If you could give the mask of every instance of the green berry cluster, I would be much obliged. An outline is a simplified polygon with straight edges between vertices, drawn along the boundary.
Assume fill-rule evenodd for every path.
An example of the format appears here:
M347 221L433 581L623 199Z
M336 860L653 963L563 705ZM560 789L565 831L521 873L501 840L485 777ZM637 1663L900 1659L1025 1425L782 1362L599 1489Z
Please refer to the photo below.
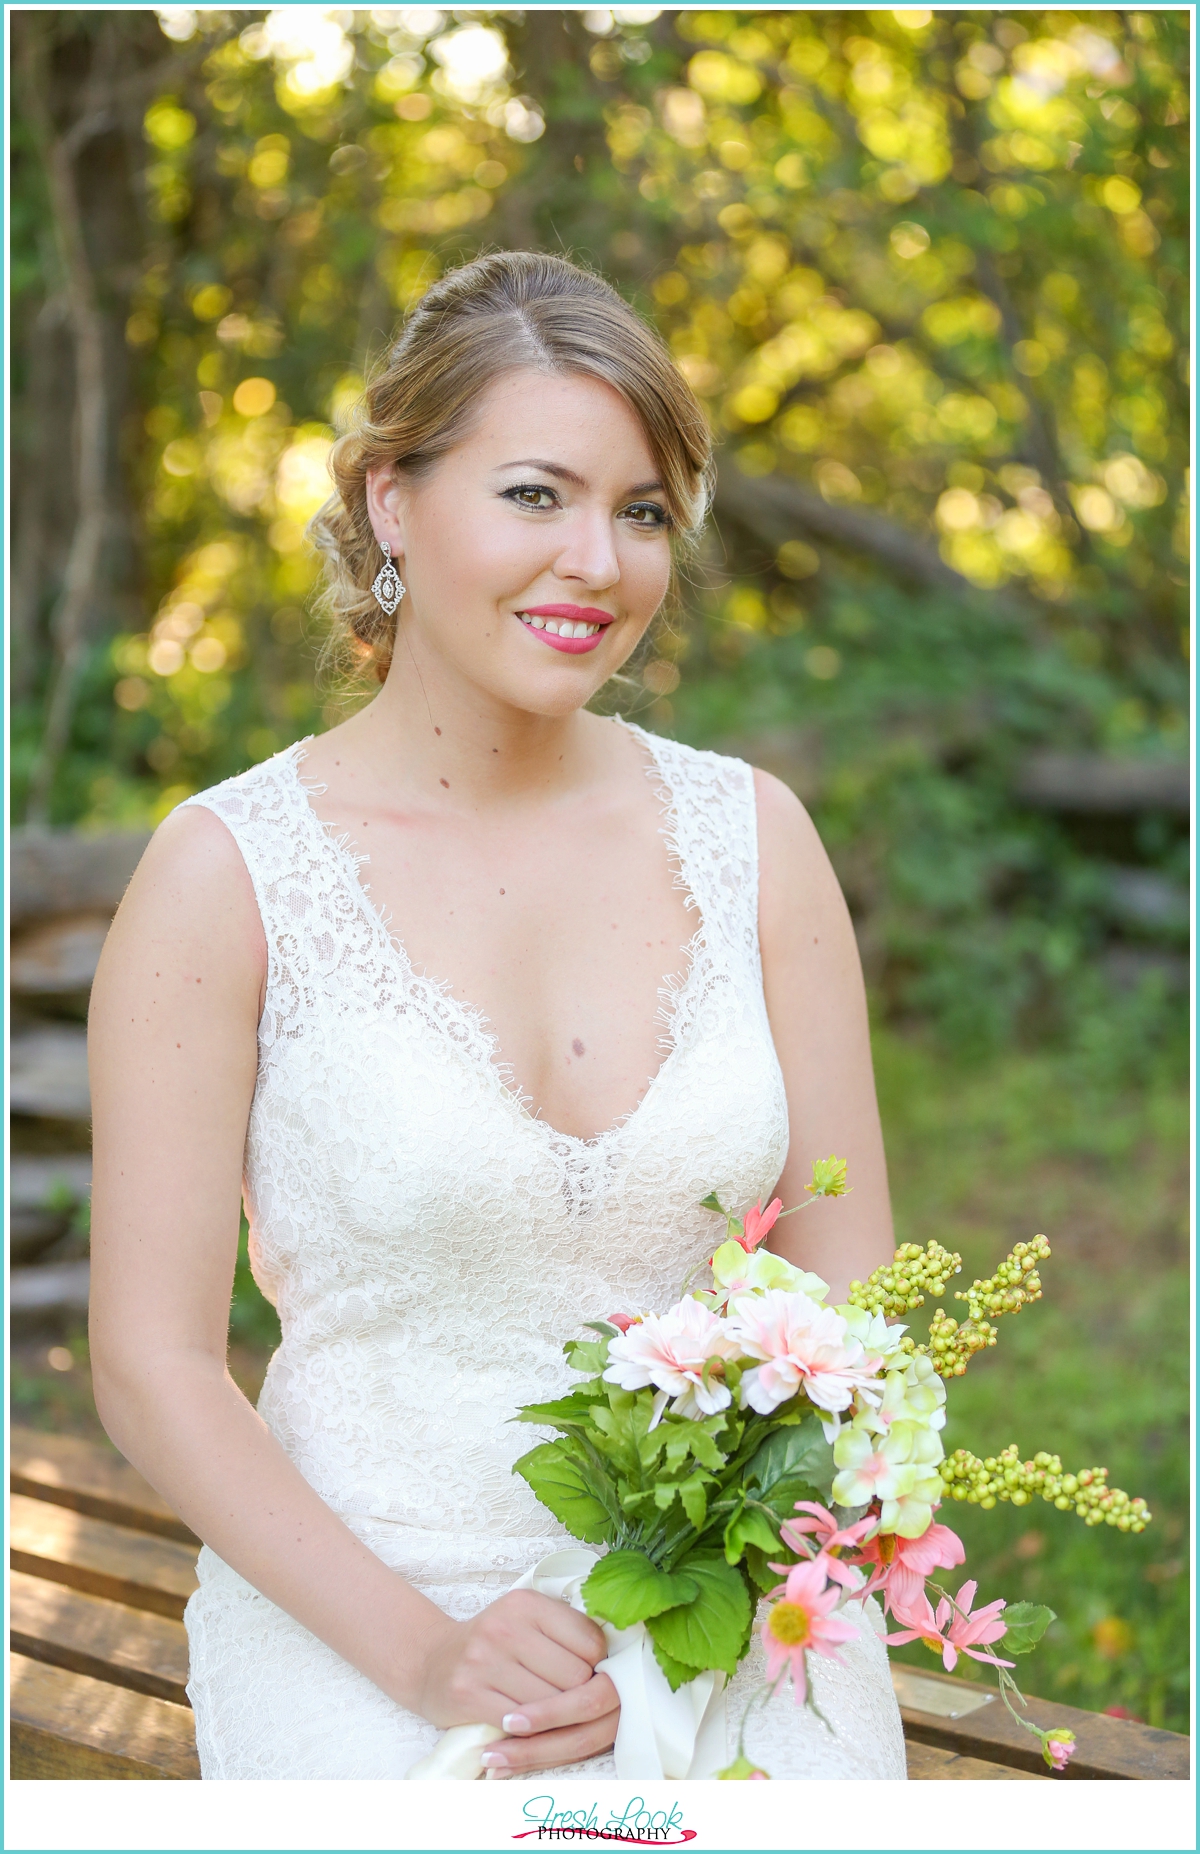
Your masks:
M1050 1256L1050 1247L1044 1235L1039 1235L1028 1242L1017 1243L990 1279L975 1281L969 1289L954 1296L967 1304L968 1318L959 1323L939 1307L931 1319L928 1343L915 1349L927 1353L941 1377L962 1376L975 1352L996 1345L996 1328L986 1316L1001 1317L1041 1298L1042 1288L1036 1264Z
M865 1283L855 1280L849 1284L848 1303L872 1313L879 1312L890 1318L908 1313L923 1305L926 1292L936 1296L943 1292L949 1277L961 1269L961 1257L946 1250L931 1239L924 1250L917 1244L905 1244L896 1249L892 1263L875 1270Z
M1030 1241L1017 1243L1004 1262L988 1280L976 1280L968 1291L956 1293L956 1299L966 1302L970 1321L980 1323L988 1313L995 1316L1017 1311L1023 1306L1041 1298L1042 1290L1036 1263L1049 1259L1051 1251L1046 1236L1039 1234Z
M961 1447L941 1464L940 1472L950 1498L990 1510L1000 1501L1023 1507L1038 1495L1061 1511L1073 1510L1090 1527L1106 1524L1124 1532L1141 1533L1152 1520L1145 1501L1108 1486L1108 1468L1100 1467L1064 1474L1060 1457L1040 1451L1033 1459L1021 1462L1015 1442L997 1456L981 1459Z
M987 1321L968 1320L960 1324L939 1307L931 1320L927 1344L914 1349L930 1356L935 1371L942 1377L963 1376L971 1358L977 1351L997 1344L996 1328Z

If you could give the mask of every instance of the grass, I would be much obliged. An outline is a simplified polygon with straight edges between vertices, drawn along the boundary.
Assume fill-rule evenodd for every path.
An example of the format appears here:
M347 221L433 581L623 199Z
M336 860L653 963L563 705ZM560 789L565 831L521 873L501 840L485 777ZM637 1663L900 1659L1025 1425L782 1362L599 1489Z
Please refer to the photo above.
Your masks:
M950 1386L946 1443L988 1455L1015 1439L1024 1458L1042 1447L1061 1453L1067 1466L1108 1465L1114 1483L1148 1498L1155 1521L1141 1537L1094 1529L1042 1503L990 1512L949 1504L941 1515L961 1533L982 1602L1000 1596L1048 1603L1059 1619L1018 1674L1030 1692L1098 1711L1116 1705L1153 1724L1188 1730L1188 1379L1190 1284L1187 1260L1188 1098L1180 1078L1143 1065L1136 1079L1092 1055L1005 1054L966 1068L915 1034L883 1030L875 1038L876 1065L899 1241L937 1239L961 1253L966 1280L989 1273L1016 1240L1044 1231L1054 1253L1042 1270L1044 1300L1000 1324L1000 1342ZM84 1336L67 1335L71 1369L52 1369L46 1340L19 1345L11 1361L14 1417L43 1427L97 1437ZM231 1363L238 1381L254 1396L277 1328L246 1267L243 1238L231 1325ZM903 1660L932 1665L920 1644L896 1651ZM960 1661L959 1672L991 1674Z
M1017 1676L1032 1692L1097 1711L1117 1705L1152 1724L1188 1730L1189 1274L1187 1258L1188 1102L1184 1085L1166 1075L1123 1084L1068 1056L1010 1054L964 1070L912 1037L876 1036L876 1064L899 1241L938 1240L962 1254L965 1280L988 1274L1015 1241L1043 1231L1052 1245L1041 1302L1000 1323L998 1344L949 1385L946 1445L989 1455L1015 1440L1024 1459L1042 1448L1061 1454L1067 1467L1108 1465L1112 1483L1148 1498L1155 1520L1140 1537L1093 1529L1039 1501L1018 1510L1002 1504L991 1512L948 1503L941 1516L964 1538L968 1574L979 1579L981 1602L997 1596L1048 1603L1059 1619ZM905 1661L932 1666L927 1650L918 1644L897 1652ZM926 1310L912 1319L922 1333Z

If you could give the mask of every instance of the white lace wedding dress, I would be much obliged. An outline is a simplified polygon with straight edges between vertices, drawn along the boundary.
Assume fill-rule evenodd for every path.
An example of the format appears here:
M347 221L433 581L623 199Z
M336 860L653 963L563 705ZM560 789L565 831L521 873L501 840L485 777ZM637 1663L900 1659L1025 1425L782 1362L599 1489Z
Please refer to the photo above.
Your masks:
M510 1467L541 1433L508 1420L519 1405L560 1395L572 1380L561 1347L590 1318L668 1306L688 1269L713 1248L715 1220L698 1202L710 1192L743 1209L775 1185L789 1145L785 1094L764 1004L757 930L757 833L751 770L741 763L635 731L663 812L663 838L698 924L681 978L663 992L663 1062L634 1112L591 1141L561 1134L532 1114L501 1066L486 1022L409 964L360 882L357 859L317 819L300 774L303 744L194 798L228 825L252 878L268 947L268 979L244 1169L254 1277L279 1311L282 1329L258 1408L308 1482L372 1550L456 1619L472 1616L548 1552L573 1542ZM199 1752L204 1779L398 1779L437 1742L437 1728L405 1710L205 1548L186 1618ZM777 1778L904 1778L905 1752L874 1600L839 1664L810 1655L815 1695L828 1728L783 1690L753 1716L746 1747ZM730 1757L745 1700L763 1679L757 1646L728 1693ZM614 1777L611 1754L550 1774Z

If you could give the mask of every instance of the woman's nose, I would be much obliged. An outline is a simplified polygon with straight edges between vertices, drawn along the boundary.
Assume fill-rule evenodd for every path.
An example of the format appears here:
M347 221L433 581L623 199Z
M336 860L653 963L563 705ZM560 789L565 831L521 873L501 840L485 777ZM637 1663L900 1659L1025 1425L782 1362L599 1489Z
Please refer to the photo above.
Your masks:
M559 577L579 579L595 590L601 590L616 583L620 574L612 516L605 510L577 510L570 524L566 542L555 562L555 570Z

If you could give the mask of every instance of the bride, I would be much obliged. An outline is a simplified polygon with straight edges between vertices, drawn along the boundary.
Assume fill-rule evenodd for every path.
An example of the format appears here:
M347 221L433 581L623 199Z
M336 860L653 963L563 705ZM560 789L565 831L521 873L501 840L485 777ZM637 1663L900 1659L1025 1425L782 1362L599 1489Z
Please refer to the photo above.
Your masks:
M670 589L673 555L701 530L712 468L704 416L660 342L604 282L555 257L500 253L461 267L425 295L368 387L359 421L333 448L336 491L315 522L333 615L373 663L381 689L355 717L184 803L157 831L114 922L93 992L91 1051L95 1141L91 1350L98 1407L109 1434L205 1542L187 1615L193 1703L204 1779L402 1779L452 1724L483 1721L504 1731L484 1754L488 1777L610 1776L618 1706L597 1624L515 1580L569 1538L510 1468L530 1442L512 1412L566 1388L562 1345L588 1318L665 1307L720 1231L699 1200L799 1202L814 1156L848 1156L855 1192L777 1230L772 1246L830 1282L833 1302L892 1253L891 1223L859 965L847 909L813 826L792 793L767 775L588 712L587 704L637 647ZM903 1743L873 1600L840 1665L812 1656L818 1719L782 1690L752 1716L746 1748L778 1778L903 1778ZM256 1279L278 1310L283 1332L255 1412L226 1371L227 1324L242 1197ZM734 1680L727 1710L731 1759L744 1699L763 1679L757 1647Z

